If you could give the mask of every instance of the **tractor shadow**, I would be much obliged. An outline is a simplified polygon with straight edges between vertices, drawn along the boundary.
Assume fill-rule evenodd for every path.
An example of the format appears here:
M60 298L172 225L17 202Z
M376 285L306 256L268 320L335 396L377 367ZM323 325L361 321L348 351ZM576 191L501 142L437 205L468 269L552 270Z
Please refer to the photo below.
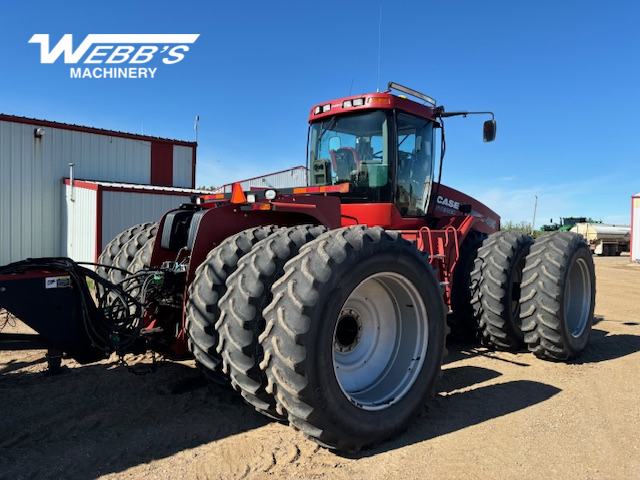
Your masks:
M372 457L382 453L426 441L504 416L546 401L561 391L561 389L542 382L526 380L506 381L502 383L481 384L497 379L504 374L492 369L470 365L454 365L460 360L485 356L495 360L507 362L517 367L526 368L529 364L518 361L518 356L514 355L510 358L503 356L494 356L494 352L478 345L464 343L452 342L448 344L449 353L443 365L443 375L438 383L436 396L428 402L425 410L401 436L355 454L344 456L348 458Z
M494 419L505 416L546 401L560 392L560 388L540 382L527 380L517 380L508 382L476 387L472 389L460 389L452 391L444 391L437 395L433 403L429 403L427 411L415 421L413 426L408 430L404 436L380 446L384 450L399 448L403 446L428 440L461 430ZM484 377L496 377L495 372L473 372ZM449 375L454 376L460 373L459 368L452 368Z
M501 374L492 370L476 367L465 366L452 368L446 371L435 398L428 402L426 411L418 417L405 433L398 437L358 453L344 456L348 458L357 458L372 457L376 455L426 441L495 419L541 403L561 392L560 388L536 381L520 380L472 388L476 384L499 377Z
M51 376L41 373L22 372L0 375L0 402L3 412L0 419L0 479L29 478L68 478L91 479L171 456L183 451L267 425L270 421L246 405L240 396L208 382L197 369L181 363L160 362L156 372L148 375L133 375L125 368L103 363L64 369L63 373ZM135 365L141 370L148 367L148 363Z
M590 336L588 345L581 355L570 363L581 365L582 364L596 363L613 360L627 356L640 351L640 335L618 334L611 335L609 331L603 330L601 325L598 329L593 329Z

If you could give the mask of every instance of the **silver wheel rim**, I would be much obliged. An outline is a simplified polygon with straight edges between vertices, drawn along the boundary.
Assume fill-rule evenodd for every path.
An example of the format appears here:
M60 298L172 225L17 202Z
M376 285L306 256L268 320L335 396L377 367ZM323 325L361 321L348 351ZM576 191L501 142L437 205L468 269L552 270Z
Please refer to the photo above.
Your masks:
M400 274L387 272L373 275L361 282L351 293L342 307L333 335L333 368L341 389L352 404L364 410L383 410L400 401L414 385L422 369L428 346L428 324L427 311L422 297L412 282Z
M568 330L572 337L577 338L583 334L588 323L591 306L591 279L586 261L580 257L570 268L567 279L567 285L565 291L565 312Z

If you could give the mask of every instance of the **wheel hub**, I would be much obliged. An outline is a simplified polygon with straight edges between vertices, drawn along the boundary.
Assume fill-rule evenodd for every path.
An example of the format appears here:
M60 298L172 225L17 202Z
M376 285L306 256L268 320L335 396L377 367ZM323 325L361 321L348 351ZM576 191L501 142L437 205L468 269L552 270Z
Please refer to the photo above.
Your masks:
M360 340L362 332L362 322L359 313L352 309L343 309L340 315L336 328L336 333L334 337L334 348L338 351L344 353L352 351L356 348Z

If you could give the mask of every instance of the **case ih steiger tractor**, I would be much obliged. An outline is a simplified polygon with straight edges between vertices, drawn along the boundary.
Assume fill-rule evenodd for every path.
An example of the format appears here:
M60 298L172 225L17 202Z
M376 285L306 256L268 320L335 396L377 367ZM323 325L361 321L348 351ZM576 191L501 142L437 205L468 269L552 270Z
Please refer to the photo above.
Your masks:
M428 96L391 82L386 92L352 96L313 106L309 119L308 154L309 186L301 188L243 192L238 183L230 195L207 194L168 213L158 222L134 226L111 241L100 256L96 272L65 258L30 259L0 268L0 305L39 332L38 339L82 363L149 349L176 357L191 355L208 378L236 389L257 411L292 425L320 444L336 450L354 451L402 432L434 392L448 335L477 337L488 346L515 351L527 348L540 358L570 360L585 348L592 325L595 289L594 268L589 248L580 235L557 231L535 241L525 233L499 231L499 216L480 202L434 180L437 130L440 141L439 172L444 155L444 117L486 112L447 112ZM497 125L492 116L484 125L484 141L493 141ZM13 338L14 348L34 346L31 338ZM96 282L93 297L87 286L87 278ZM392 89L416 99L390 93Z

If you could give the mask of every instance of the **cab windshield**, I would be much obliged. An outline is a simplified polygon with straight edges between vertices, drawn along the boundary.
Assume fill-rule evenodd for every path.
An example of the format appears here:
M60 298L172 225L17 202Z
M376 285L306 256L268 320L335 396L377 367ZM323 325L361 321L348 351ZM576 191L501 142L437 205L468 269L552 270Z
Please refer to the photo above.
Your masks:
M389 152L387 145L390 119L384 111L375 111L357 115L333 117L311 125L309 136L309 164L311 185L334 185L344 183L350 183L350 196L358 201L371 202L390 201L392 190Z
M395 203L403 216L419 216L425 214L432 181L433 159L433 121L400 112L377 110L355 115L333 117L311 124L309 134L309 184L315 186L335 185L343 183L350 183L349 193L341 196L343 202L375 203Z

